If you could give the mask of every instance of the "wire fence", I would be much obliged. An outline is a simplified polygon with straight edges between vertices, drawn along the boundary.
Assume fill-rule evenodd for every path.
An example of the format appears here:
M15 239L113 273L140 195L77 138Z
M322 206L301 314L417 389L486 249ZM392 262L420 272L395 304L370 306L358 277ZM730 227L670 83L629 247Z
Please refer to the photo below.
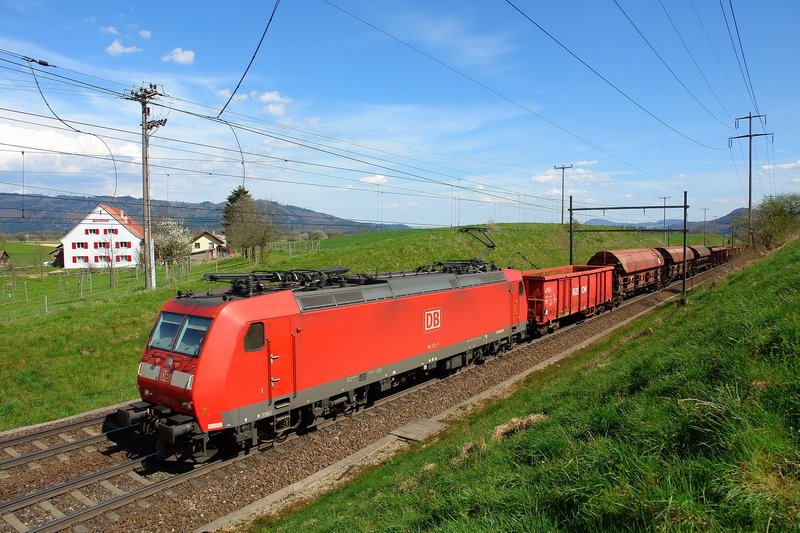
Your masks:
M144 290L144 273L142 268L102 268L64 269L59 271L35 272L26 269L0 270L0 321L9 322L19 317L50 313L64 308L93 302L110 301L128 297ZM240 270L249 266L247 260L236 258L197 265L188 256L172 263L156 266L156 284L158 288L170 287L175 288L179 285L197 281L206 272L223 272Z
M93 302L110 301L128 297L144 290L144 273L142 267L128 268L90 268L53 270L43 266L16 267L0 269L0 323L7 324L18 318L51 313L72 306L78 306ZM309 254L320 250L320 241L279 241L271 243L263 250L258 247L242 257L219 258L214 260L189 256L156 267L156 288L170 287L174 289L181 284L198 283L203 274L211 272L234 272L252 268L253 264L259 264L272 251L285 253L291 257Z
M284 241L269 242L266 248L270 251L286 252L290 258L295 256L308 254L320 251L320 240Z

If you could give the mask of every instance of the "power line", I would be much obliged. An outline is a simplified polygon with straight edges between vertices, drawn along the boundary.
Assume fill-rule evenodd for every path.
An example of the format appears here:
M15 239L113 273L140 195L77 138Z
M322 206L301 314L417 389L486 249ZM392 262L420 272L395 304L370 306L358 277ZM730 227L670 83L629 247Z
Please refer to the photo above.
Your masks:
M713 118L726 127L731 127L727 124L708 109L685 84L667 63L661 55L650 42L627 13L620 5L617 0L613 0L614 3L628 21L664 66L676 80L692 98L704 110Z
M714 150L721 150L724 148L717 148L706 144L691 137L675 128L649 110L618 87L576 54L560 41L546 30L518 7L510 0L505 0L512 8L516 10L519 14L551 39L570 55L626 99L655 120L673 132L697 145Z
M445 68L524 111L536 117L557 129L619 162L651 178L677 190L678 188L666 181L661 179L582 137L531 109L531 108L516 101L483 83L410 44L335 4L328 0L321 0L330 6L368 26L414 51Z
M702 78L717 102L732 121L733 117L725 106L708 80L699 64L692 53L690 48L679 31L677 26L668 11L662 0L658 0L660 5L672 27Z

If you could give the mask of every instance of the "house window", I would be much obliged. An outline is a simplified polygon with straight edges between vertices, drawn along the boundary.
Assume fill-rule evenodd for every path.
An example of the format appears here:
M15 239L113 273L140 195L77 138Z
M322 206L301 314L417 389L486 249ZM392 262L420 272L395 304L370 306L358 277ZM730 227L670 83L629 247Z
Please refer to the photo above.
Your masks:
M104 235L110 234L114 234L114 235L118 234L118 228L105 228L103 231Z
M77 243L73 243L73 249L88 249L88 243L86 242L75 242Z
M200 249L201 245L200 242L195 242L194 244L194 248L196 249Z
M99 229L95 228L87 228L89 229L85 229L85 234L88 235L99 235Z

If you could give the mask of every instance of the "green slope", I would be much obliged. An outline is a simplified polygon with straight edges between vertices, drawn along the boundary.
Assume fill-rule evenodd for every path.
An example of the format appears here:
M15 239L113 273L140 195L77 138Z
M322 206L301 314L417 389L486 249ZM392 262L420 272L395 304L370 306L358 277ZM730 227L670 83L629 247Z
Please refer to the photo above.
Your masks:
M523 390L452 428L439 442L393 459L341 489L281 520L261 519L253 529L276 531L438 531L666 530L670 531L797 530L800 519L800 334L800 242L796 242L715 287L691 292L687 308L666 307L567 362L529 377ZM545 415L537 424L499 440L492 440L493 429L513 419L537 413Z

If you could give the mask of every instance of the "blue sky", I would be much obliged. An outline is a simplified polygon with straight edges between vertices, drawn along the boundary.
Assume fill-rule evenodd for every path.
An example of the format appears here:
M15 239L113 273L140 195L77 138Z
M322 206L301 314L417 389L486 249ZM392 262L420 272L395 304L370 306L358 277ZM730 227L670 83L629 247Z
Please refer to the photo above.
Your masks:
M796 53L800 48L800 1L755 2L739 0L590 0L568 2L436 1L284 0L242 85L220 119L215 120L251 59L274 5L270 2L195 3L71 2L0 2L0 191L32 193L112 194L141 196L140 106L123 96L144 83L155 83L162 94L151 104L151 119L168 119L151 137L152 196L159 199L220 202L243 180L253 195L353 219L433 226L487 222L559 221L561 216L561 171L552 167L566 164L566 189L577 207L608 205L656 205L678 203L688 190L691 220L710 219L747 204L747 142L727 139L747 133L747 120L734 129L734 118L757 112L767 115L767 125L754 120L754 133L774 132L774 145L763 136L753 140L753 203L770 194L800 191L800 102ZM661 220L661 210L624 214L626 220ZM35 80L23 56L49 62L50 67L36 65ZM755 104L740 68L742 48Z

